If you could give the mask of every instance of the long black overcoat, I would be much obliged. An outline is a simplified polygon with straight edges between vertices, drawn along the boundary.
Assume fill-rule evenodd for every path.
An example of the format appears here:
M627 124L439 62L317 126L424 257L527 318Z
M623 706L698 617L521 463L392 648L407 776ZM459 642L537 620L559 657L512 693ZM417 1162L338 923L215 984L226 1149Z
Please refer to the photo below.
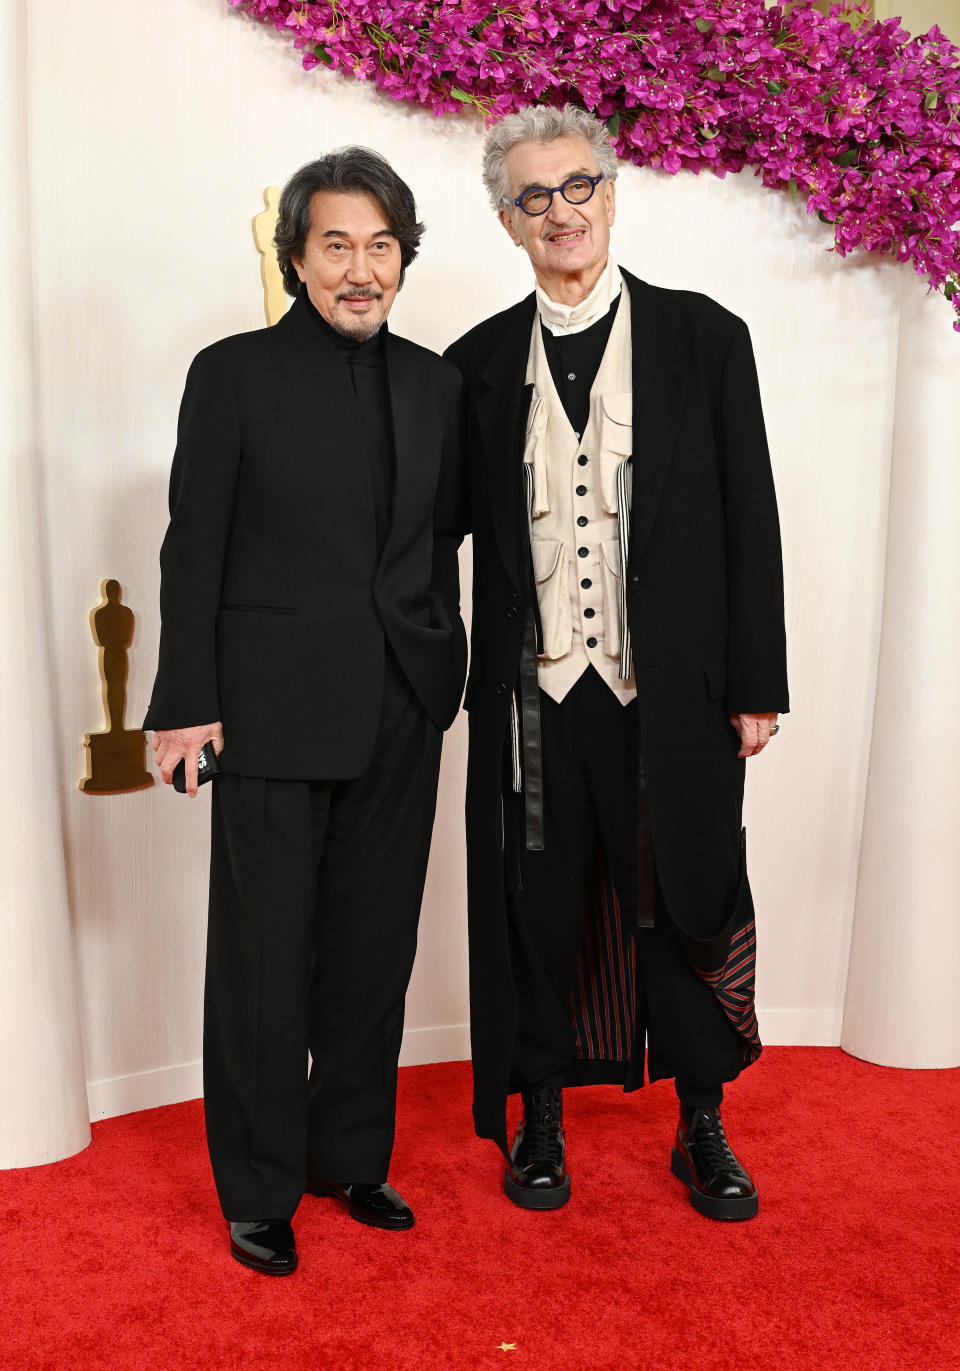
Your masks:
M744 770L729 713L786 711L788 703L779 522L752 348L745 323L704 295L653 287L623 271L631 298L633 394L633 487L627 596L637 686L643 775L656 873L670 917L711 969L720 967L749 902L741 822ZM462 373L468 521L474 540L474 591L471 664L465 700L470 718L467 814L474 1115L477 1132L506 1148L505 1111L516 1026L516 998L510 962L504 841L509 769L505 764L510 706L532 607L528 535L521 474L530 388L524 381L535 308L535 295L476 326L446 351ZM609 1022L611 982L623 977L623 958L604 959L601 947L589 964L581 998L596 1003ZM631 1046L619 1037L596 1050L609 1057L629 1058ZM622 1071L593 1079L627 1079Z

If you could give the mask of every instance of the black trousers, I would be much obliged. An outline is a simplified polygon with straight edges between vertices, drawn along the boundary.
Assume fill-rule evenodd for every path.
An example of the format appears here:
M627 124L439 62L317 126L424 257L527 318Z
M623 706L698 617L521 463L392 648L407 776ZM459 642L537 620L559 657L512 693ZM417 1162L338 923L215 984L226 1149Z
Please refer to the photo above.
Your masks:
M540 691L545 850L523 852L523 887L512 903L511 953L520 1010L512 1076L526 1090L561 1083L577 1049L570 1005L598 844L628 923L634 924L637 904L638 720L636 700L624 706L590 667L559 704ZM740 1073L740 1041L709 987L691 967L658 889L654 928L633 928L637 947L638 1040L633 1053L642 1062L644 1026L647 1034L649 1078L675 1077L679 1097L688 1105L713 1106L721 1102L723 1083Z
M415 955L417 928L436 801L442 735L425 714L395 664L388 665L377 741L370 765L359 778L341 781L290 781L222 775L214 783L204 1034L204 1094L208 1145L221 1206L226 1219L291 1218L302 1196L306 1170L339 1182L384 1182L394 1137L397 1065L403 1026L404 999Z

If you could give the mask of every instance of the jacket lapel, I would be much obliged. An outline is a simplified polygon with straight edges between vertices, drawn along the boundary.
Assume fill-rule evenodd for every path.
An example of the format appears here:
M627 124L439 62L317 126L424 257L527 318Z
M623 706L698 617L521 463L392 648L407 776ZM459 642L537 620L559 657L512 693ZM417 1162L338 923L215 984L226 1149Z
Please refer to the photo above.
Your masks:
M632 323L633 420L633 485L630 558L633 563L643 552L653 527L674 454L683 412L684 380L683 347L670 318L657 301L657 293L643 282L620 268L630 290Z
M443 447L443 421L439 406L434 402L425 383L416 348L387 332L385 352L393 431L395 466L392 519L381 561L382 566L389 565L394 552L403 546L423 523L423 509L433 505Z
M520 567L518 514L522 511L520 469L523 458L526 422L533 387L524 383L535 311L535 295L531 294L507 312L501 339L482 370L476 411L483 438L483 449L487 455L490 486L490 505L495 533L504 565L517 589L523 590L527 577Z

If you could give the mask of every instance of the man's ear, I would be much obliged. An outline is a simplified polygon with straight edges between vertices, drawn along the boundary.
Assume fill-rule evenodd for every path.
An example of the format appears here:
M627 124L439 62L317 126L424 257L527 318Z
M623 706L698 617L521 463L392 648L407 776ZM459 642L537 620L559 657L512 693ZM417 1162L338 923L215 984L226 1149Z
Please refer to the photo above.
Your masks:
M301 283L303 283L305 279L303 268L303 255L294 256L292 254L290 260L296 271Z
M505 209L501 208L498 212L498 217L499 221L509 235L515 246L521 246L521 240L515 231L511 213Z

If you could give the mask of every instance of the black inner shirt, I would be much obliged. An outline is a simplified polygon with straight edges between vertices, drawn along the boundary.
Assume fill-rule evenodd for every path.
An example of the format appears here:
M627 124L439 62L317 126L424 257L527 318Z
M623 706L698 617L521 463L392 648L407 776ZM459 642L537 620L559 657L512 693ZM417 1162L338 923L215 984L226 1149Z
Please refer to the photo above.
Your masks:
M575 334L554 335L541 320L541 329L545 350L553 381L570 423L579 439L588 422L590 393L606 348L621 297L619 294L606 314L594 324Z
M309 312L347 364L357 404L360 440L357 445L358 455L368 463L374 504L378 550L382 553L392 518L395 471L390 403L385 352L386 329L382 328L370 339L359 341L341 334L326 321L303 290Z

